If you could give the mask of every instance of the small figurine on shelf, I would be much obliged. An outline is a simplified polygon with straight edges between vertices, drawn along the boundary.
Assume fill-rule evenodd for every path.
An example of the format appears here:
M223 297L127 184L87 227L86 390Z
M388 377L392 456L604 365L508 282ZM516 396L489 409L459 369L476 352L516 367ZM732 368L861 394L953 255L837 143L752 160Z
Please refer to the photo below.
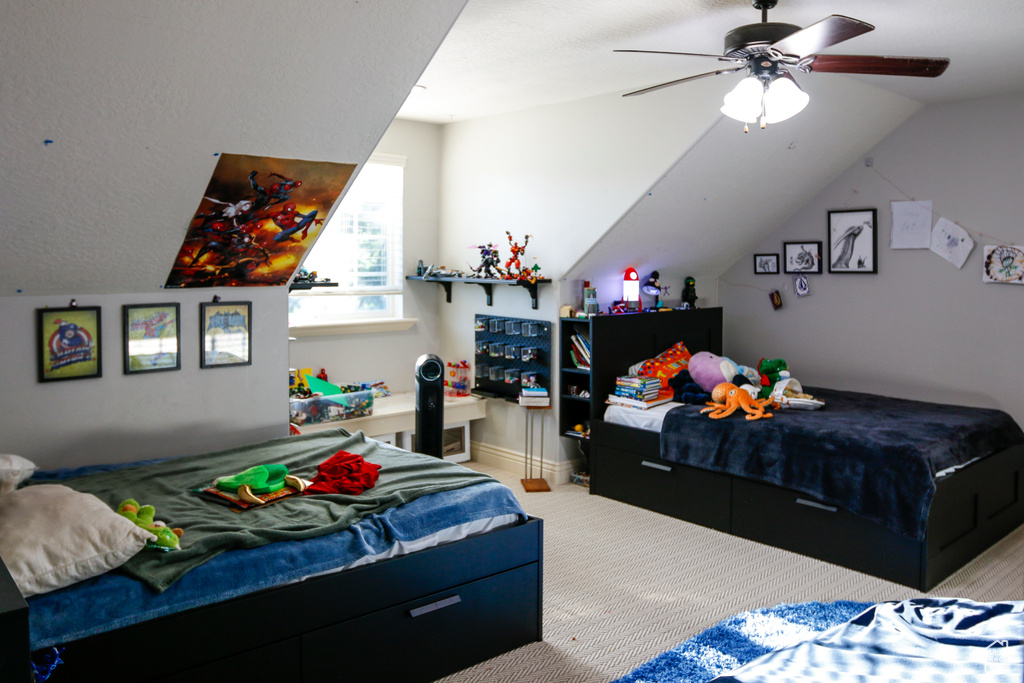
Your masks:
M695 287L695 279L692 277L686 277L684 281L684 287L682 295L682 308L687 309L692 309L696 308L696 302L698 298Z
M318 378L324 381L328 381L328 376L326 372L325 368L321 368L319 373L317 375Z
M525 235L524 242L521 247L517 242L514 242L510 232L506 231L508 238L511 253L510 258L506 261L505 266L506 271L504 277L507 279L520 279L524 277L524 272L521 267L521 257L524 253L530 239L531 235Z
M473 247L480 250L481 262L476 268L471 268L474 277L493 279L502 279L502 272L498 265L500 263L499 250L491 243L484 245L477 245Z

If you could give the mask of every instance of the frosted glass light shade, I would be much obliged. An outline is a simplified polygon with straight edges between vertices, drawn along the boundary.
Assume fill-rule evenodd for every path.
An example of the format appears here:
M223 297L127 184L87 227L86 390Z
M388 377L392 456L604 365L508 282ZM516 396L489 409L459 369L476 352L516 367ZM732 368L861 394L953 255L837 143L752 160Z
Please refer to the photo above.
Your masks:
M764 122L770 124L786 120L803 110L809 102L809 97L791 78L781 77L774 79L763 95L764 117Z
M733 119L747 123L755 123L762 113L762 97L764 93L764 88L761 81L756 76L748 76L739 82L724 98L724 102L720 112Z

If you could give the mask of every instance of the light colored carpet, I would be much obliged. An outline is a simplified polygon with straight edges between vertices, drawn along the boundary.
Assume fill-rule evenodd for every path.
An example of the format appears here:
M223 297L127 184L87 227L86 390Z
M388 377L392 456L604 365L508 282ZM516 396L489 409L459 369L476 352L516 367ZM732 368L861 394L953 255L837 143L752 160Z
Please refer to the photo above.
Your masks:
M544 519L544 639L442 679L446 683L510 682L523 683L605 683L625 674L652 657L735 613L784 603L843 600L874 602L920 597L920 591L597 496L577 484L553 485L551 493L523 493L519 475L471 462L470 467L493 475L515 491L528 514ZM927 594L933 597L963 597L979 601L1024 600L1024 531L1021 527Z

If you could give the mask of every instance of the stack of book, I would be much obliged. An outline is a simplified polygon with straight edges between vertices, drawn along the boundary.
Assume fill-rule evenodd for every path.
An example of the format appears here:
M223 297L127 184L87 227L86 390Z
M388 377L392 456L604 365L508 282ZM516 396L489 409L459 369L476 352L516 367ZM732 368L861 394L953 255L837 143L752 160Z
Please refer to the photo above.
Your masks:
M615 394L609 395L607 403L615 405L621 405L641 409L645 409L671 401L673 397L673 391L662 392L660 380L656 378L650 378L631 375L616 378Z
M531 407L550 407L550 398L547 389L542 387L529 387L523 386L521 390L518 401L520 406Z
M590 341L587 335L580 331L571 335L571 340L570 355L575 366L581 369L590 369L591 365L591 350Z

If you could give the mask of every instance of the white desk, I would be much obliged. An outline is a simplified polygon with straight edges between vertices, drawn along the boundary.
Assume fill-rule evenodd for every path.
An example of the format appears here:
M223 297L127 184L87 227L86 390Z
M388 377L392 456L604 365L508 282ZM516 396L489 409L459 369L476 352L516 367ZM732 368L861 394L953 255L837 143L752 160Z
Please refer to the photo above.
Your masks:
M408 392L374 399L371 415L343 420L296 426L302 434L311 433L328 429L342 428L350 432L362 430L367 436L411 450L411 435L415 428L415 392ZM486 400L475 396L454 398L445 398L443 406L444 425L447 430L465 424L465 457L445 456L446 460L461 462L469 459L469 421L486 417Z

